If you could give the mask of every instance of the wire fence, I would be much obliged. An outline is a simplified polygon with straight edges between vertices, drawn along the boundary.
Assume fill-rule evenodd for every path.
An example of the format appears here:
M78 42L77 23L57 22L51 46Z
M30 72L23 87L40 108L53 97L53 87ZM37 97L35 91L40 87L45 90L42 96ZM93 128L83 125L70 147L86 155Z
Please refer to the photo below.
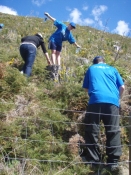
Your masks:
M55 174L59 174L63 171L68 168L72 165L84 164L88 164L89 162L85 160L84 162L81 158L80 160L80 158L83 152L83 146L87 146L88 145L93 146L96 144L86 144L82 139L83 136L81 136L80 128L85 128L83 127L87 126L91 124L85 124L84 122L80 121L71 121L73 122L69 121L58 120L60 121L55 120L47 119L36 117L30 117L30 115L22 116L17 115L19 113L17 113L20 108L15 109L16 114L12 119L20 119L21 123L19 124L22 125L24 130L24 136L22 139L20 134L19 138L17 133L15 137L14 135L10 133L10 136L0 135L0 139L7 142L7 141L11 141L12 142L14 147L10 151L6 151L3 146L0 146L1 161L0 164L0 172L4 167L5 169L5 163L7 162L11 162L16 160L21 162L22 167L20 172L19 170L19 175L25 175L25 169L27 162L33 162L31 161L40 162L45 162L50 164L50 172L53 168L51 164L53 163L66 164L64 168L62 170L58 170ZM53 156L47 159L40 159L33 157L35 158L30 158L28 154L26 154L26 152L29 148L30 147L30 143L37 144L39 148L39 144L43 144L43 150L45 145L49 147L51 147L52 154L53 154L53 150L59 145L61 147L67 147L72 146L72 148L76 147L78 150L78 154L76 154L73 160L65 160L67 161L57 158L53 159ZM35 121L39 121L43 126L44 124L48 127L43 128L43 130L50 130L51 135L49 140L43 139L42 137L38 139L34 139L29 137L29 130L30 122L32 126L37 124L36 123ZM67 129L69 125L75 127L75 132L74 136L76 136L75 140L71 142L63 140L55 139L55 135L56 135L55 131L54 124L65 127L65 131ZM64 109L54 108L49 108L45 106L43 106L40 110L46 109L46 110L50 111L69 112L78 113L80 117L83 117L86 113L90 112ZM121 141L121 143L125 143L120 145L118 146L122 148L123 149L128 149L127 153L129 153L130 152L131 142L126 143L122 140ZM128 160L128 155L124 155L125 157L118 162L122 165L126 165L125 164L129 165L131 161L130 158ZM101 148L103 153L106 148L111 148L113 147L108 147L105 145L105 141L101 140L97 145ZM131 128L131 124L129 122L129 126L127 123L126 125L120 124L120 125L117 129L121 129L119 130L125 129L129 129ZM123 119L128 118L130 119L131 116L127 116L117 115L121 118L121 123ZM19 150L23 151L23 157L19 157L17 150ZM100 131L100 136L98 137L102 138L105 136L103 132L101 133ZM29 104L23 105L21 103L21 107L29 107ZM99 116L100 115L108 116L108 114L99 113ZM8 104L14 104L12 103L1 102L3 105L3 103ZM99 128L103 127L104 126L100 123ZM8 174L10 175L9 169L7 170ZM41 170L38 170L39 174L41 174ZM105 164L105 162L101 162L101 164ZM114 126L112 125L104 125L107 126ZM33 166L32 172L34 171L34 167ZM92 113L94 114L98 114L98 113ZM36 171L37 167L35 167ZM130 138L127 139L130 140ZM13 153L13 158L12 156Z

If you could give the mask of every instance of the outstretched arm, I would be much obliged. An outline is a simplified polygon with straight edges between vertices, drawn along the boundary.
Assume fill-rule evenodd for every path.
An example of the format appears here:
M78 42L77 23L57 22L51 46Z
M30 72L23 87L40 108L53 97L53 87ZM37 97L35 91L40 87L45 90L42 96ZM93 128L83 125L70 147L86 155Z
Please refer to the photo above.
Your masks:
M50 19L54 22L56 19L49 15L49 13L45 12L44 14Z
M77 48L81 48L80 44L79 46L76 42L74 43L73 43Z

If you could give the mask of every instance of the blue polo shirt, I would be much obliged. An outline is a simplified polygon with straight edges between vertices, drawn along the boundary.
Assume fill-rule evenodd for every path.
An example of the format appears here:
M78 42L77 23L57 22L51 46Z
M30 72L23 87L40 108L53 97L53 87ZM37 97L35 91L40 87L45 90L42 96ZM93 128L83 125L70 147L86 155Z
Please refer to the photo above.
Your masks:
M68 41L70 44L74 44L72 43L76 42L72 34L65 24L59 21L55 20L54 23L54 24L57 28L57 30L50 36L49 40L56 43L56 44L61 45L62 45L63 40L64 41Z
M89 89L88 90L88 94L90 98L89 100L89 104L100 103L110 103L115 105L119 107L119 87L123 85L124 83L121 76L120 75L116 68L113 67L103 63L98 63L100 64L95 64L91 66L90 66L85 75L83 83L83 88Z

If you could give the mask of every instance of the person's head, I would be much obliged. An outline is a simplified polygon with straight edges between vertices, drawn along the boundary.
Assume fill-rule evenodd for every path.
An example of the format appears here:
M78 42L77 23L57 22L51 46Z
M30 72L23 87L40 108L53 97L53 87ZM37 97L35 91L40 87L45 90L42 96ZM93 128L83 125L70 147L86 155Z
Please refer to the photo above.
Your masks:
M43 37L41 33L36 33L35 36L37 36L41 38L42 40L43 38Z
M68 24L68 29L71 30L76 28L76 24L74 22L70 22L69 26Z
M0 24L0 27L3 28L4 26L4 24Z
M92 63L95 64L97 64L101 62L105 63L104 62L104 58L101 56L97 56L93 59Z

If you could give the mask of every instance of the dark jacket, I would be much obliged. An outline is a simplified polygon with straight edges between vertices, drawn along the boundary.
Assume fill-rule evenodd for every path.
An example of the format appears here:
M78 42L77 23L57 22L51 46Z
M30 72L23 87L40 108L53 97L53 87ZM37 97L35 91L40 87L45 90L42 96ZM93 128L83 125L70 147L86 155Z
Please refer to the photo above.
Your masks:
M48 53L47 52L44 41L43 40L41 37L34 35L32 36L27 36L22 38L21 41L22 43L25 42L31 43L35 45L37 47L37 49L40 45L44 53Z

